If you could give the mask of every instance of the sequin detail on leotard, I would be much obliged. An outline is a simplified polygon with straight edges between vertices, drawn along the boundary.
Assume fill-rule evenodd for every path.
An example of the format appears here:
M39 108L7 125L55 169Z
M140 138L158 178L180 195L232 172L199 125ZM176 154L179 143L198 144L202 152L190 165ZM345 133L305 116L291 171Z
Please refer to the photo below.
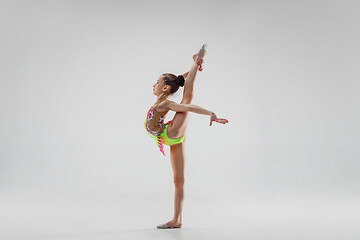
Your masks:
M163 154L165 157L164 148L164 147L162 139L160 135L162 134L166 126L166 124L164 124L164 120L166 115L168 111L164 112L159 112L155 110L155 107L151 107L148 112L146 117L145 124L145 128L148 133L154 138L159 149Z

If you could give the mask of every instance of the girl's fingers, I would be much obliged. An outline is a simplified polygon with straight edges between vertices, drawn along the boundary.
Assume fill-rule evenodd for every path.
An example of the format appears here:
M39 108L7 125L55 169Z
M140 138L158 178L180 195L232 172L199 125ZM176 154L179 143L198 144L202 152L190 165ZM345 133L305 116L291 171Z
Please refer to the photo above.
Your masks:
M218 119L216 122L224 124L228 122L228 120L224 119Z
M212 122L214 121L218 123L224 124L228 123L228 120L223 118L217 118L215 114L214 113L211 115L210 122L210 126L212 126Z

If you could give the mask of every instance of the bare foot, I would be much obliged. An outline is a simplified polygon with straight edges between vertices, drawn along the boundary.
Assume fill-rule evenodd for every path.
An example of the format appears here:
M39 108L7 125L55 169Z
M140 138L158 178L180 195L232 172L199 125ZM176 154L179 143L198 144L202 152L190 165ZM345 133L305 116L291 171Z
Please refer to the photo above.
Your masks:
M200 50L199 50L197 54L193 55L193 60L200 66L199 71L202 71L203 70L202 65L204 63L204 59L203 59L206 53L206 44L204 44Z
M203 59L206 53L206 48L207 48L205 43L199 51L197 55L198 59L199 60Z
M194 55L193 56L193 60L198 63L198 64L203 63L204 60L203 59L206 53L206 50L200 49L198 53Z
M167 223L158 225L157 228L162 229L177 228L181 228L182 226L182 224L181 223L177 221L172 220L168 222Z

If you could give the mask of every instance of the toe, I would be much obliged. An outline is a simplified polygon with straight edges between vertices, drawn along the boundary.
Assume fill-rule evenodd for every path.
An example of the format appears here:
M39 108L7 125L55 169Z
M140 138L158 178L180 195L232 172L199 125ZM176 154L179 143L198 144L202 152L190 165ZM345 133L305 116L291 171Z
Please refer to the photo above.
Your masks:
M165 222L165 224L161 224L157 226L157 228L162 229L168 228L168 226Z

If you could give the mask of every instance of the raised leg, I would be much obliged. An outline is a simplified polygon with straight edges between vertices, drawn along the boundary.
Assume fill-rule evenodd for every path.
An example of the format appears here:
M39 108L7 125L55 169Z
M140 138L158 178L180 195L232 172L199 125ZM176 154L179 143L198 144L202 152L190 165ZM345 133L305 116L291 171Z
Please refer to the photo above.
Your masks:
M167 132L169 138L174 139L182 137L185 134L186 130L187 122L187 118L188 112L177 112L173 118L171 123L169 124ZM183 95L183 97L181 103L184 104L190 104L192 101L193 97L193 93L194 83L197 73L199 67L194 61L194 63L191 68L188 75L185 80Z

